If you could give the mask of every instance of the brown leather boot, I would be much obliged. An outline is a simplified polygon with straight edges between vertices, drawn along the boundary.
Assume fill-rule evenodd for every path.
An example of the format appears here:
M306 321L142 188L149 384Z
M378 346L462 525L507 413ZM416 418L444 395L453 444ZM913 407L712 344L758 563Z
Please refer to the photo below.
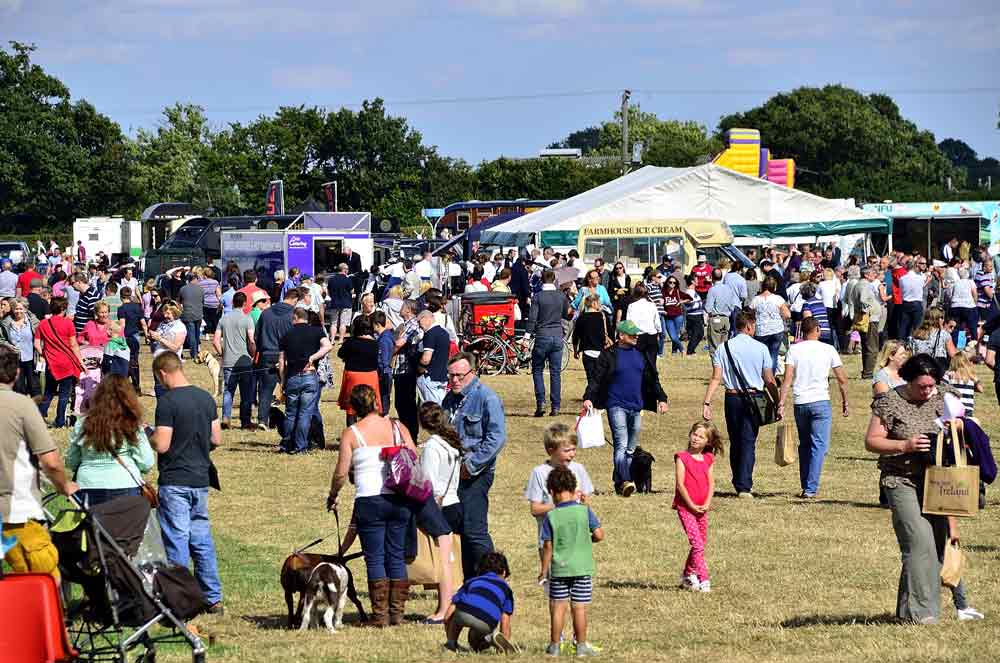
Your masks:
M390 579L389 600L389 625L393 626L401 624L403 622L405 607L409 594L410 582L406 579Z
M368 586L371 605L371 613L368 620L360 624L363 626L381 628L388 625L390 584L390 580L386 579L382 579L368 582Z

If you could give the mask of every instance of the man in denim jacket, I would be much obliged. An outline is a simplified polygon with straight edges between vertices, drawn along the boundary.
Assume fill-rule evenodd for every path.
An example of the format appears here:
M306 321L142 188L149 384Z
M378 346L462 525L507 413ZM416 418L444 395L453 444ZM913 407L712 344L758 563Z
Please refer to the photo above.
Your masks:
M479 560L485 554L493 551L494 547L488 529L489 491L494 481L496 460L506 441L503 405L497 394L482 383L477 377L475 356L461 351L449 360L447 378L450 392L445 396L442 406L462 441L462 465L458 490L458 495L463 509L462 558L464 577L473 577Z

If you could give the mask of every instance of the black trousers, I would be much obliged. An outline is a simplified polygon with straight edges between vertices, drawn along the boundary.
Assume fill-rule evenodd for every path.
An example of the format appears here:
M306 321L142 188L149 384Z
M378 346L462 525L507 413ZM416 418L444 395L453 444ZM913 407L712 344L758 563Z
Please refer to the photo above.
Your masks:
M686 316L686 328L688 340L687 351L688 356L694 354L705 337L704 318L701 313Z
M416 439L419 430L419 426L416 402L416 375L411 373L394 376L396 412L400 421L409 429L412 439Z
M38 374L35 369L35 363L33 359L19 362L20 368L19 374L14 386L14 392L33 397L37 396L41 394L41 388Z

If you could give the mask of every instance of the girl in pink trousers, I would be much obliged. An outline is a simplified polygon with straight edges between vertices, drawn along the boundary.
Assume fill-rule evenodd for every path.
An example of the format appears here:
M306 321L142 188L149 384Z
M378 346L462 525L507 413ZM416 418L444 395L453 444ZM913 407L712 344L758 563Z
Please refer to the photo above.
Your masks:
M673 505L690 544L690 550L682 573L681 588L692 591L709 592L711 587L704 554L707 537L708 515L714 491L713 463L716 455L722 455L724 451L721 435L711 423L699 422L690 427L687 450L675 454L675 494Z

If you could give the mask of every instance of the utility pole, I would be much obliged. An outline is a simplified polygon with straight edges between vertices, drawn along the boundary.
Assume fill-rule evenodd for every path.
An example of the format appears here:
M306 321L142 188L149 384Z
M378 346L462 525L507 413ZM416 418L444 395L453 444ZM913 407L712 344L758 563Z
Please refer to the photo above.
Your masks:
M630 90L625 89L622 94L621 103L622 125L622 174L625 175L630 171L630 164L629 129L628 125Z

